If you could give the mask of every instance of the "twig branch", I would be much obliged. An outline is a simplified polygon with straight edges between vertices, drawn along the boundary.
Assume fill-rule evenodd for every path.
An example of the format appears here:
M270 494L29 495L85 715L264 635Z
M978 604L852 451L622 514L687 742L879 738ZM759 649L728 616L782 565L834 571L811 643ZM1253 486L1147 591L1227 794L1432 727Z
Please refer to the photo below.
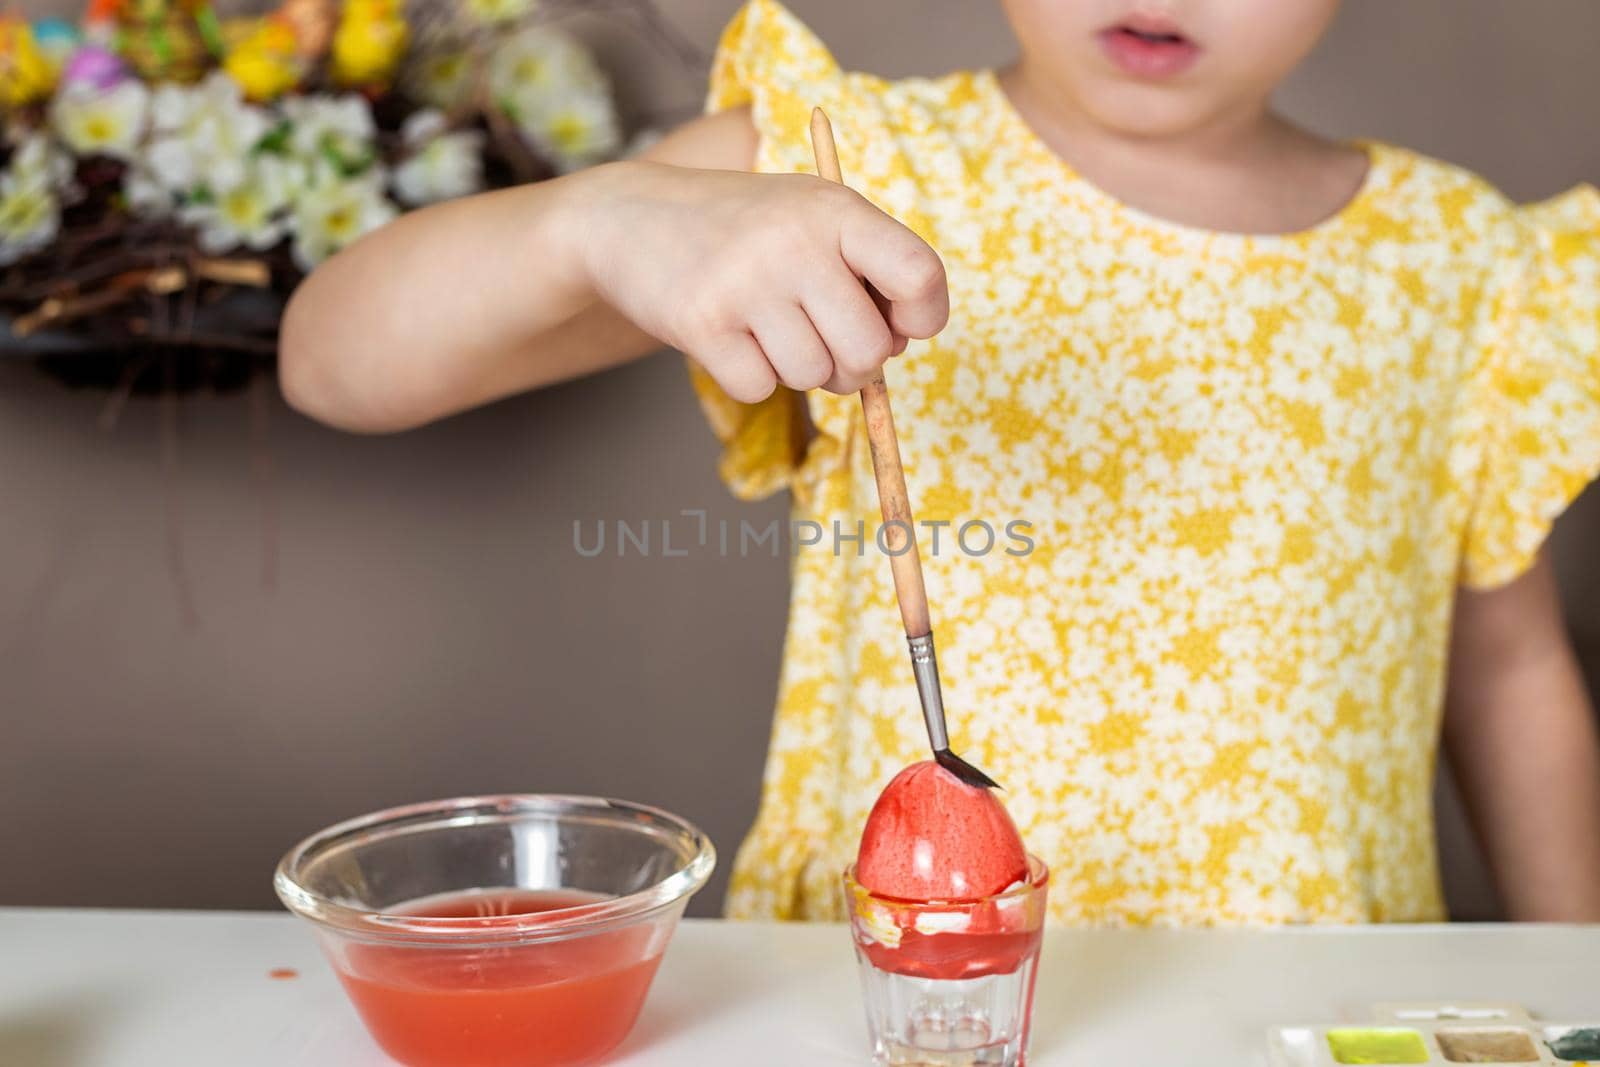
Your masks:
M234 259L196 256L191 259L191 270L197 278L219 284L264 289L270 288L272 281L270 265L262 259Z
M142 291L159 296L179 291L187 284L188 274L180 268L170 267L125 272L112 278L102 290L79 296L50 297L32 312L19 316L12 324L11 333L18 338L26 338L46 326L67 322L108 309Z

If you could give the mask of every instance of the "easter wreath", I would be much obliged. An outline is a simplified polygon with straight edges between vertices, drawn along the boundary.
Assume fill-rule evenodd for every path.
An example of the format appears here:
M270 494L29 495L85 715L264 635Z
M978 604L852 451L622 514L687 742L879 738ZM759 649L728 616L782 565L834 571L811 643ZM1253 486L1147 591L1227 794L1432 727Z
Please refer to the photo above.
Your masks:
M410 209L485 189L537 180L616 156L627 147L609 82L594 54L560 24L578 12L626 21L684 66L698 69L702 58L673 32L648 0L422 0L405 9L402 0L288 0L265 16L221 20L206 0L93 0L80 25L0 15L0 350L26 355L65 380L126 391L243 384L272 361L281 308L304 273L348 243Z

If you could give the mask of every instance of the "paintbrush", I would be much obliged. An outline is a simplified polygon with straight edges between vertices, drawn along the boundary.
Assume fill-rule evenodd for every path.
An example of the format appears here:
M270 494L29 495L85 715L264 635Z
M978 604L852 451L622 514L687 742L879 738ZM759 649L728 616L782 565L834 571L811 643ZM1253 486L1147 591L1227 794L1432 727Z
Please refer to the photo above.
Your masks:
M909 646L912 665L929 740L936 761L962 781L973 786L997 788L997 783L950 749L927 596L901 457L886 385L881 373L859 391L884 525L883 536L889 552L894 587ZM844 184L830 122L821 108L815 108L811 120L811 135L818 174L826 180Z

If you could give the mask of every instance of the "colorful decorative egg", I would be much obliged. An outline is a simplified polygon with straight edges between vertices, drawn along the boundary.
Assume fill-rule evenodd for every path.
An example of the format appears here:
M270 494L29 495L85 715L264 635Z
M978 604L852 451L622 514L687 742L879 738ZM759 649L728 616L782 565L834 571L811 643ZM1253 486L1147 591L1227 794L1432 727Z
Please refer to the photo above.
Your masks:
M0 106L9 108L24 106L44 98L53 90L56 80L55 69L37 41L32 27L20 17L0 15Z
M66 20L55 18L36 20L32 27L34 37L40 50L49 60L58 72L78 46L82 38L76 26Z
M279 16L275 15L259 19L247 19L230 22L225 28L225 37L230 44L222 68L240 87L248 98L256 102L269 102L291 89L300 81L303 70L297 47L295 27Z
M78 48L67 61L62 72L62 82L67 85L87 85L101 91L111 88L129 76L128 69L120 57L108 48L97 44L85 44Z
M385 89L390 85L409 39L409 30L398 0L348 0L332 42L332 70L337 83L354 88Z
M297 52L303 60L318 60L328 52L337 21L335 0L284 0L277 13L295 29Z
M211 58L220 55L223 49L220 28L211 5L203 0L124 0L117 14L120 50L128 64L146 80L195 81L203 74Z

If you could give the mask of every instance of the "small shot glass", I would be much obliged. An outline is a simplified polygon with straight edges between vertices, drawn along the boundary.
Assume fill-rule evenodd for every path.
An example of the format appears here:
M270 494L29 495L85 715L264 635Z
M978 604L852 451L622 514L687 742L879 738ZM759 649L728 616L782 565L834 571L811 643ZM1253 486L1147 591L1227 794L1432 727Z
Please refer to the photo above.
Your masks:
M876 896L856 881L854 865L843 874L851 929L860 971L874 1062L879 1067L1021 1067L1025 1066L1039 953L1042 939L1048 881L1047 865L1030 855L1028 877L994 896L977 901L916 903Z

